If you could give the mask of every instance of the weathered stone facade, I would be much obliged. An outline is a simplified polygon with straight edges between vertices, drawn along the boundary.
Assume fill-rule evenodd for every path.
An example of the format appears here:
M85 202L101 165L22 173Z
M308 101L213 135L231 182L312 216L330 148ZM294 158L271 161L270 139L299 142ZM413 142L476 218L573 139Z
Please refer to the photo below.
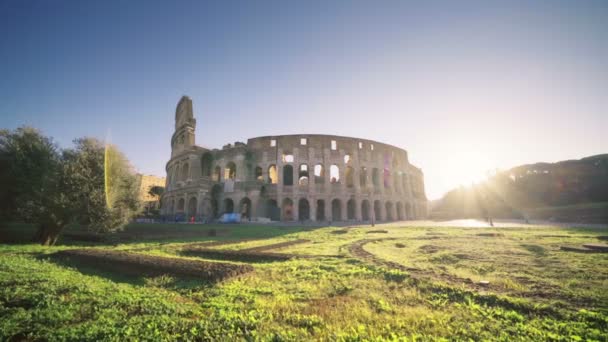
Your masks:
M171 158L166 166L167 175L166 189L162 199L162 213L168 216L181 216L189 219L214 218L226 212L241 213L250 218L264 217L284 221L371 221L384 221L425 218L427 205L422 171L408 162L408 153L400 148L370 140L338 136L305 134L259 137L250 139L245 143L228 144L220 150L216 149L211 150L195 145L195 129L196 121L193 116L192 101L184 95L177 105L175 132L171 140L172 151Z

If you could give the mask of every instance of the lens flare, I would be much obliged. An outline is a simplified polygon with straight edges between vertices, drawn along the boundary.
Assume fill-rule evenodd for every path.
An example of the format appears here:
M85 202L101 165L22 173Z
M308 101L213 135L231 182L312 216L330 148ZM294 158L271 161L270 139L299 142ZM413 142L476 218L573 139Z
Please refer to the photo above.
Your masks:
M104 185L106 204L107 208L112 208L113 205L111 197L110 184L110 171L111 167L110 162L110 145L106 142L104 149Z

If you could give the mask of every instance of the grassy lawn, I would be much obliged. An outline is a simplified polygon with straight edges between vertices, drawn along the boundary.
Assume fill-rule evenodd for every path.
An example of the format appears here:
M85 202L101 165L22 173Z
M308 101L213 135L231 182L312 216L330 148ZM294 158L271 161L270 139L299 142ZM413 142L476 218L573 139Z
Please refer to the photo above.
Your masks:
M403 227L398 225L346 228L329 227L315 228L242 225L140 225L132 225L111 242L81 242L64 238L57 247L47 248L31 244L0 245L0 340L214 340L252 339L257 340L470 340L608 340L608 253L589 254L561 251L560 246L602 242L596 237L608 235L606 229L544 227L496 228ZM90 265L56 260L51 254L60 250L76 248L101 248L167 257L204 260L181 252L193 245L204 246L206 241L222 241L226 244L210 244L210 249L237 250L290 241L298 239L309 241L269 251L307 256L286 261L250 262L255 270L214 284L166 275L153 277L135 276L98 270ZM11 233L19 232L19 227L11 226ZM480 285L479 281L489 281L489 285Z

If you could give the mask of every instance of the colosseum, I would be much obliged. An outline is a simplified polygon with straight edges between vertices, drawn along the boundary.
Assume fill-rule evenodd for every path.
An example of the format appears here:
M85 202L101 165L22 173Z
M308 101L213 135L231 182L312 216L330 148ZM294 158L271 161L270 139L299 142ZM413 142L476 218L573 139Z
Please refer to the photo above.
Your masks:
M384 221L418 219L426 216L426 200L422 171L409 163L407 151L397 147L370 140L339 136L306 134L267 136L248 139L247 143L237 142L225 145L222 149L208 149L195 145L195 121L191 99L184 95L177 105L175 117L175 131L171 139L171 157L166 166L166 189L162 199L162 213L167 217L178 220L208 220L217 218L226 213L241 213L241 219L259 221L296 221L321 222L344 221Z

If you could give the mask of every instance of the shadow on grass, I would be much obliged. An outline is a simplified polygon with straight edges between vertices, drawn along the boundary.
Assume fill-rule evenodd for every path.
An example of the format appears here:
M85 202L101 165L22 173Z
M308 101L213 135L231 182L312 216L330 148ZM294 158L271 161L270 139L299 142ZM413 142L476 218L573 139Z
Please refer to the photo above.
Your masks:
M67 257L54 254L37 255L37 259L49 261L59 266L74 270L84 275L96 277L100 277L113 282L127 284L135 286L156 287L180 292L194 289L209 288L214 286L215 282L199 278L180 275L178 276L171 274L155 274L143 272L137 275L137 271L125 272L120 270L104 267L99 268L91 265L87 262L81 261L72 257Z
M307 226L303 225L260 225L243 223L239 224L158 224L133 223L128 225L123 231L101 235L88 232L81 229L67 230L59 242L65 245L86 245L97 246L122 244L127 245L132 244L162 242L167 243L181 243L211 241L246 239L268 239L306 231L329 227L328 225Z

